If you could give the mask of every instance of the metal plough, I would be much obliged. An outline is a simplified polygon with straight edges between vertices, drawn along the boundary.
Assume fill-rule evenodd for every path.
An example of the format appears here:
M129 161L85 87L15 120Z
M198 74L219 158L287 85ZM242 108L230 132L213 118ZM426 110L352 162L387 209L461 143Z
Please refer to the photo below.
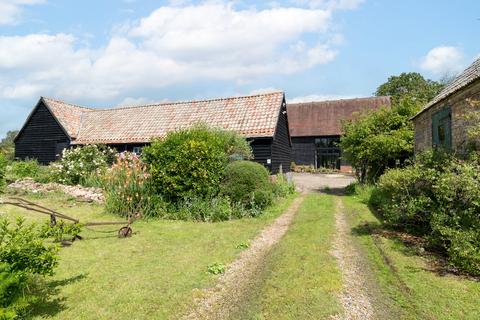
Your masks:
M134 219L130 218L126 221L100 222L88 222L82 223L77 219L66 215L48 208L22 198L12 197L5 200L0 200L0 205L10 205L22 208L27 210L49 215L52 226L56 225L58 219L63 219L71 222L75 224L81 224L86 227L92 227L110 225L123 225L118 231L118 238L124 238L132 236L132 230L131 225Z

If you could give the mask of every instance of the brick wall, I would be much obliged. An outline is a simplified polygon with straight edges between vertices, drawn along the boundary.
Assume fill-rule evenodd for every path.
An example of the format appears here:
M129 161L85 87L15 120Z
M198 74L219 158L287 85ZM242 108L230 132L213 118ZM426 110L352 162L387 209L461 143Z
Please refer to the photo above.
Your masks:
M415 141L415 153L423 151L432 148L432 115L441 110L447 107L451 107L452 113L452 146L455 151L460 154L464 152L466 136L465 123L462 117L466 110L471 110L471 108L466 101L467 98L471 98L480 100L480 82L478 79L477 81L433 106L418 116L413 120L415 128L415 133L414 137Z

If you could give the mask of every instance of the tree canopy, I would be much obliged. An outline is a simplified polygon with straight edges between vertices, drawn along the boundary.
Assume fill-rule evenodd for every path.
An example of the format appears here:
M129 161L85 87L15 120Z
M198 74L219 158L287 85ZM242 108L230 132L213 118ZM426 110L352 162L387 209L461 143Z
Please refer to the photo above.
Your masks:
M6 135L0 142L0 152L4 153L10 160L12 160L14 156L14 149L15 145L14 144L14 140L19 131L15 130L13 131L8 131Z
M378 96L391 96L394 103L404 98L408 98L419 103L426 103L432 99L443 89L444 85L443 83L438 82L424 78L421 74L414 72L409 72L407 73L402 73L397 76L392 76L388 78L388 81L378 87L375 93Z
M344 135L341 139L340 145L343 149L345 158L349 161L355 169L360 182L372 182L382 175L387 168L396 166L403 163L413 155L414 137L413 125L410 118L416 114L424 104L435 97L445 87L442 83L426 79L418 73L410 72L389 77L387 81L378 87L375 94L379 96L392 96L392 106L383 108L363 114L353 120L344 123Z
M369 181L375 181L389 167L395 166L398 162L402 163L413 154L413 125L410 119L419 109L417 104L407 99L403 99L398 104L394 105L390 108L384 107L379 110L364 114L355 120L351 120L344 123L344 136L342 136L340 144L346 157L355 169L358 178L361 183Z

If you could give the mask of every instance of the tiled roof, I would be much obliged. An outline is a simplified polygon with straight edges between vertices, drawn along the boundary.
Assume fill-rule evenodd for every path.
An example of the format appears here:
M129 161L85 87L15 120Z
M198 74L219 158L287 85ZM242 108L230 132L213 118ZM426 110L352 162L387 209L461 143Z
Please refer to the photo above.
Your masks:
M189 127L197 123L206 123L211 126L235 131L247 137L273 137L284 98L284 92L276 92L249 96L186 102L168 103L131 107L125 107L109 109L92 109L79 107L56 101L55 104L50 102L55 100L45 99L56 116L69 133L71 132L76 139L71 143L76 144L104 143L108 144L135 143L149 142L153 138L164 137L168 132Z
M448 85L435 97L416 115L412 118L416 117L434 105L475 81L476 80L480 79L480 58L475 61Z
M43 97L41 98L46 105L54 115L71 138L74 139L76 138L79 130L82 116L83 113L92 111L93 109L88 108L74 105L50 98Z
M341 125L342 120L348 120L353 118L355 113L379 108L381 106L391 106L390 97L384 96L380 97L376 97L348 99L291 104L287 104L287 111L290 130L290 135L293 137L341 135L342 131Z

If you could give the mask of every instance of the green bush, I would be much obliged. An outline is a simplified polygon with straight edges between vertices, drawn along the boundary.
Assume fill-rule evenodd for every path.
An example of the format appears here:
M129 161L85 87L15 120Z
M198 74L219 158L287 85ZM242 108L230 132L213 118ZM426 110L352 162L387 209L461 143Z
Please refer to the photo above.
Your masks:
M12 271L9 265L4 263L0 263L0 319L17 319L19 312L23 311L27 302L27 300L23 294L27 284L27 278L24 272Z
M51 275L58 263L57 258L58 247L46 244L44 239L33 224L27 225L24 220L19 218L13 226L6 218L0 218L0 263L6 263L10 265L12 271L16 271L42 275Z
M31 275L52 275L54 269L57 265L57 255L58 247L46 244L43 233L36 228L35 224L26 225L23 219L17 219L16 223L12 224L5 218L0 218L0 319L16 319L23 318L30 304L37 299L30 284L34 284L39 279Z
M126 152L118 155L116 161L110 169L108 170L102 183L104 188L105 200L105 210L110 213L126 217L132 217L138 215L148 218L157 217L164 215L166 205L160 196L154 193L151 183L151 176L146 172L146 167L142 160L136 155L132 153Z
M239 158L250 155L249 146L245 139L233 133L217 129L212 129L202 125L198 125L189 129L169 133L164 140L158 140L143 149L143 158L149 166L149 172L152 176L152 180L155 192L163 196L166 200L174 203L185 198L201 196L206 198L217 195L219 191L219 185L226 166L231 158Z
M234 203L228 198L220 196L208 198L200 197L190 197L178 202L176 205L170 206L169 210L165 212L164 218L177 220L188 220L210 222L214 222L225 221L235 219L239 219L247 217L254 217L259 215L263 212L257 208L247 208L239 203Z
M383 216L387 224L396 228L426 236L430 244L444 250L453 265L472 274L480 275L480 164L477 160L469 161L463 161L441 152L428 152L417 158L415 163L403 169L390 170L380 178L377 190L371 195L381 199L375 203L378 210Z
M6 183L6 174L7 160L3 154L1 152L0 154L0 193L4 190Z
M269 180L269 174L266 168L260 164L249 161L236 161L231 163L226 167L224 176L221 185L221 194L228 197L234 202L250 208L255 207L262 209L269 205L273 199L273 187Z
M294 193L295 193L295 185L293 181L289 181L286 174L278 174L275 176L275 180L272 185L272 189L274 196L278 198L282 198Z
M40 167L37 160L33 159L35 160L15 161L11 164L10 171L10 173L15 180L18 179L27 178L25 177L35 178L38 174L40 170Z
M48 183L55 182L56 180L56 172L53 166L41 166L43 165L39 166L38 171L35 177L34 178L35 181L41 183Z
M86 146L69 149L64 149L61 160L57 163L52 164L53 172L56 181L68 185L85 184L86 179L93 173L100 175L102 175L115 159L116 151L106 146L100 145L86 145Z

